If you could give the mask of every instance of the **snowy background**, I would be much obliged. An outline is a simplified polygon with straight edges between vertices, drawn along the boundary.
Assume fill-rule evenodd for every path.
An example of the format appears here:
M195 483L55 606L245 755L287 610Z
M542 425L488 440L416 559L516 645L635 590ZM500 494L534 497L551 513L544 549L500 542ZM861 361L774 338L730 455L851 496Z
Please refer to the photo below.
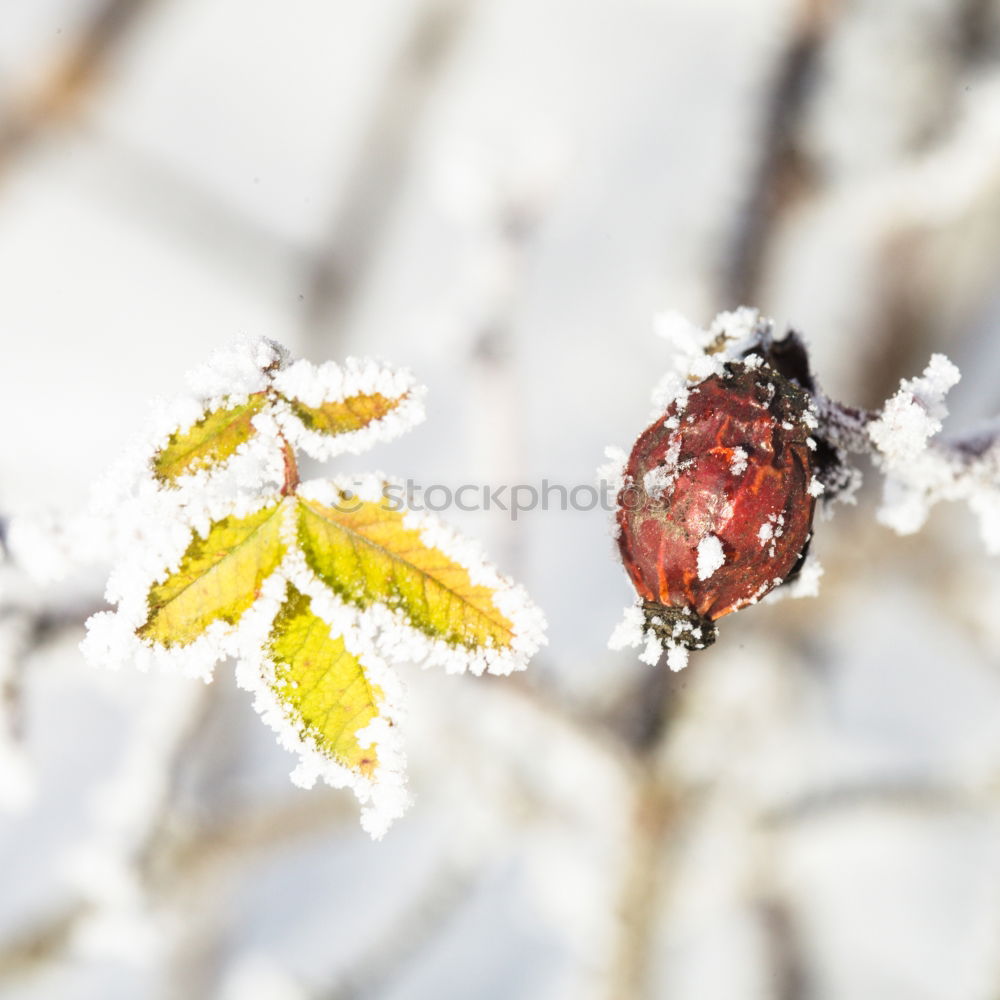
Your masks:
M74 511L147 414L148 398L181 389L183 373L239 334L270 335L312 361L371 353L410 367L429 388L428 421L412 434L336 470L377 467L422 483L592 483L606 445L628 446L649 421L649 392L670 359L651 322L666 307L700 321L745 302L804 332L825 390L850 405L876 406L941 350L963 370L947 428L962 431L1000 412L1000 10L997 0L176 0L7 0L0 20L0 517ZM857 503L821 526L814 545L826 569L820 598L763 605L723 621L721 641L673 677L605 647L630 593L602 511L449 512L548 612L550 645L520 678L456 678L409 670L411 782L418 802L380 844L363 834L350 793L292 787L289 758L221 668L215 684L86 667L77 649L85 615L99 606L105 566L41 589L8 562L0 574L0 996L28 1000L307 1000L464 997L529 1000L998 1000L1000 974L1000 561L986 554L967 509L940 507L920 534L901 539L876 523L878 477L871 476Z

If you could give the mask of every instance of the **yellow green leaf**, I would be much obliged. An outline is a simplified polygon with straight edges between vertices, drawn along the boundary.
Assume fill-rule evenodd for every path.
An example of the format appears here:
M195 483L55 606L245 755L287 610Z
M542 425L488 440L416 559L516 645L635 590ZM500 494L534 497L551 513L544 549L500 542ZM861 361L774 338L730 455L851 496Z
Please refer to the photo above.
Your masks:
M195 535L183 557L178 570L161 583L154 585L148 594L148 619L137 631L138 635L164 645L185 645L193 641L213 622L220 621L234 624L257 597L261 584L276 568L283 557L285 548L280 532L282 504L278 503L242 518L228 517L214 523L205 538Z
M152 462L154 475L163 482L172 482L179 477L223 462L256 432L251 419L266 405L266 397L262 392L252 396L245 402L235 406L211 411L186 430L174 432L165 447L155 455Z
M358 431L384 418L407 399L408 392L392 398L376 392L355 394L339 401L325 402L315 407L308 406L293 398L288 400L295 414L308 429L328 435L336 435Z
M370 778L378 764L375 747L360 747L356 734L380 714L383 692L368 680L361 660L346 649L342 638L331 636L329 625L313 613L309 597L290 586L287 598L274 623L269 642L269 652L275 667L274 691L284 707L288 718L323 751L339 763Z
M508 648L515 634L513 624L496 608L491 589L472 582L467 569L439 550L425 544L417 530L403 526L403 513L378 504L353 500L338 507L329 507L309 499L299 498L298 541L312 571L345 600L363 609L380 602L402 612L412 626L429 636L472 649L484 647Z

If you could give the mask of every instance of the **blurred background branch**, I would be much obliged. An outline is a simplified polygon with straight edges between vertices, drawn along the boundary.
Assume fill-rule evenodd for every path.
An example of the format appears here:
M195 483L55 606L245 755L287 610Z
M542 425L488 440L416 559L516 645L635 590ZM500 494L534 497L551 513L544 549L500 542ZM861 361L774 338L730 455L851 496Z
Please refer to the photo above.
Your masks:
M1000 6L994 0L668 4L400 0L384 5L105 2L84 6L53 2L0 13L0 254L6 379L0 476L4 513L84 506L84 485L121 447L150 395L172 392L197 356L245 331L277 336L313 360L380 352L413 366L432 388L428 428L379 460L424 478L589 483L606 443L632 441L648 416L647 393L669 359L646 331L654 310L677 305L704 323L720 308L749 303L804 332L822 385L847 404L875 408L938 349L954 357L966 378L953 395L955 441L976 442L976 422L999 410ZM0 989L20 998L260 998L499 996L601 998L976 1000L1000 991L1000 775L997 572L965 518L942 509L917 539L899 540L874 524L871 491L816 532L827 572L819 601L766 604L724 623L724 637L679 676L603 649L618 610L629 599L600 510L533 512L515 525L495 511L464 519L551 613L551 647L526 675L479 685L414 673L410 749L418 806L379 846L359 835L354 804L336 790L290 790L285 759L221 669L215 685L184 697L148 676L106 676L84 669L75 650L82 621L102 604L95 579L35 590L9 561L0 588L0 765L20 753L33 770L35 794L0 819ZM251 959L277 971L273 980L239 971ZM115 816L133 836L112 843Z

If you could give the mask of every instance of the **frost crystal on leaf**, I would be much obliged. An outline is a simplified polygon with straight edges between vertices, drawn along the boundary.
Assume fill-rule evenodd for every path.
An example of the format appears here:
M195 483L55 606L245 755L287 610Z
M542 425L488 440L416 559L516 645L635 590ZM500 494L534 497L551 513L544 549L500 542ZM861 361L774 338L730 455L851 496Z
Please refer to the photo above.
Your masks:
M424 420L424 388L417 384L409 372L372 361L350 358L342 366L329 362L317 367L306 361L297 361L277 374L273 383L288 403L278 416L283 429L291 442L316 459L325 460L346 452L357 454L367 450L374 444L392 440Z
M448 671L508 673L522 668L544 642L545 619L520 587L497 571L478 548L435 519L402 511L386 493L394 482L376 474L300 484L295 448L321 459L366 448L406 431L423 418L423 390L408 372L367 360L317 366L290 359L285 349L267 339L240 343L220 352L188 379L199 397L159 403L151 428L96 491L93 518L114 523L107 533L117 557L105 594L117 609L92 616L81 648L90 661L108 666L164 667L209 681L219 659L236 658L238 683L253 694L255 706L283 746L300 757L292 780L308 788L317 780L352 789L362 805L362 826L378 838L409 803L401 738L403 688L386 660L442 665Z

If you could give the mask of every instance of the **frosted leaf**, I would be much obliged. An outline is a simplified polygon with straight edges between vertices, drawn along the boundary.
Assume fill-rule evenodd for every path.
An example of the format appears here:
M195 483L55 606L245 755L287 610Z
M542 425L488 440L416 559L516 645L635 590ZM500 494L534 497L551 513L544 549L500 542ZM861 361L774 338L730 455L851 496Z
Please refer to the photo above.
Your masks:
M124 449L121 457L95 485L88 514L116 522L124 505L134 508L136 520L181 519L202 530L232 506L235 496L251 504L264 486L280 484L284 471L281 430L274 416L275 400L267 393L274 375L287 360L287 352L274 342L262 338L241 341L217 353L209 363L191 374L187 380L200 395L154 400L148 424ZM249 436L241 435L224 449L206 452L191 462L190 455L169 457L169 475L158 462L183 435L190 435L197 424L225 410L245 406L254 394L265 393L267 401L246 414Z
M152 668L173 670L209 681L215 663L237 651L236 634L242 619L234 624L220 619L207 626L194 640L183 644L166 645L140 636L140 632L150 619L150 608L146 599L156 585L161 584L179 571L183 557L196 537L209 534L190 529L181 521L150 522L149 529L156 529L148 539L137 537L110 577L106 593L108 600L119 605L114 612L100 612L88 619L86 636L80 646L85 658L93 664L115 669L129 663L143 670ZM249 508L245 500L232 504L228 515L239 519L262 512L281 499L272 493ZM267 587L265 583L253 605L243 615L267 605Z
M465 539L430 514L406 511L394 514L389 507L382 507L387 526L391 517L395 517L403 531L415 533L429 558L435 551L441 555L431 561L450 573L439 557L451 562L475 589L487 591L493 606L505 620L503 644L489 641L465 645L439 637L413 626L404 605L364 596L357 609L358 621L371 632L382 655L391 659L441 666L448 672L462 672L506 674L523 668L544 642L545 618L523 590L488 561L478 543ZM333 509L349 489L361 500L372 504L389 488L395 487L398 498L403 496L404 483L378 475L303 484L299 495ZM310 593L315 589L316 575L303 558L292 583ZM481 593L474 598L479 602L487 596Z
M370 747L378 762L370 775L341 763L319 744L318 738L292 709L291 701L282 698L268 635L278 605L286 598L287 586L279 577L270 596L275 603L271 615L261 615L243 630L236 675L238 684L253 695L255 709L274 732L281 746L299 758L291 776L294 783L308 789L319 779L336 788L350 788L362 805L362 827L376 839L381 838L394 820L403 814L411 801L405 784L405 756L402 749L399 725L402 719L403 688L398 679L374 650L370 634L358 627L349 612L344 614L326 589L311 603L312 611L328 624L330 636L338 641L361 662L368 681L382 692L377 716L354 735L360 747ZM294 566L288 566L283 576L295 576Z
M219 659L236 658L238 682L253 692L256 707L287 748L299 755L292 780L307 788L318 780L352 788L363 805L362 826L378 838L409 803L399 732L403 689L383 658L443 665L447 671L504 674L521 669L544 642L545 619L520 587L496 570L479 548L434 518L391 506L384 490L392 485L402 498L405 486L376 474L300 484L295 447L322 459L390 439L423 419L423 390L408 372L368 360L348 360L344 365L291 362L287 352L272 341L258 338L227 347L188 379L196 395L158 403L149 427L96 489L88 516L105 527L98 551L115 562L105 595L117 608L91 616L81 648L89 661L107 666L163 667L208 681ZM52 564L69 561L57 548Z
M289 441L316 459L326 460L342 453L361 453L377 443L392 440L420 423L425 418L424 401L425 390L406 369L395 369L375 361L349 358L342 366L331 362L316 366L305 360L296 361L275 376L274 385L288 403L278 410L278 419Z

